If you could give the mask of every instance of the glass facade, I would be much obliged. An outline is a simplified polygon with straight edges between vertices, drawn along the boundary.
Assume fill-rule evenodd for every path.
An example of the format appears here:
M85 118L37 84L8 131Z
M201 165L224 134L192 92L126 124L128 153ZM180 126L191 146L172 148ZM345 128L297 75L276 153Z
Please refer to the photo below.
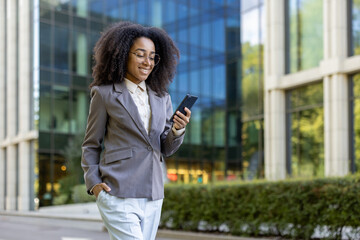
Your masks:
M310 85L289 91L286 96L287 100L287 146L287 172L290 177L318 177L324 176L324 127L323 96L323 87L322 83Z
M63 153L65 147L69 145L69 141L75 136L83 134L86 125L89 101L89 93L88 86L91 81L91 54L95 42L100 35L99 28L92 31L90 19L85 19L88 15L87 7L91 6L84 0L72 1L53 1L41 0L40 5L40 18L39 31L40 35L39 60L40 69L39 73L40 85L38 129L39 133L37 167L38 182L36 187L41 206L52 204L54 196L56 196L61 185L59 181L67 175L66 167L67 163Z
M287 73L293 73L299 71L304 70L318 66L323 57L323 0L286 0L286 20L287 24L286 29L286 55L286 69Z
M211 181L230 179L251 179L264 177L263 152L263 73L264 16L263 1L219 0L215 1L147 0L102 0L40 0L40 44L39 51L40 73L39 119L38 123L39 133L37 166L38 178L38 196L42 205L51 204L61 185L61 179L67 175L66 160L62 152L74 136L83 134L86 123L89 101L88 86L91 81L92 49L104 28L112 22L127 20L146 25L158 26L166 30L180 49L181 57L176 76L169 90L172 97L174 108L179 104L185 94L189 93L200 96L192 111L192 121L188 127L184 143L177 154L167 159L167 171L170 181L179 182L207 183Z
M351 28L350 45L350 55L360 55L360 0L351 0L351 5L350 3L351 9L351 14L348 15L352 17L351 18L349 22L351 27Z

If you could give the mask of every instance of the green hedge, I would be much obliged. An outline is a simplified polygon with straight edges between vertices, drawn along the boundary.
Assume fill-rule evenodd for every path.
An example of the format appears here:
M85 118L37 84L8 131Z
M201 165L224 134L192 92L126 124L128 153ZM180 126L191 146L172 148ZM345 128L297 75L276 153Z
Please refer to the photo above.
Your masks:
M161 228L179 229L197 231L201 230L210 231L225 231L234 235L253 236L278 236L297 239L310 239L321 232L324 238L339 239L350 229L352 236L360 237L360 177L352 177L333 179L323 179L271 182L255 182L226 185L166 185L165 190L165 198L162 213Z

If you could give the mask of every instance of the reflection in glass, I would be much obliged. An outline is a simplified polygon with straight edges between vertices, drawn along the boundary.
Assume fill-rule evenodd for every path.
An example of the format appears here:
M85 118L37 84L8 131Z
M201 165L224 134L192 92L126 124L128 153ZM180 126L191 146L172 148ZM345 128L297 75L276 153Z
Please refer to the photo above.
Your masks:
M243 174L244 178L249 180L259 178L264 178L264 157L262 135L263 137L263 121L251 121L243 123L242 128L242 140L243 146L242 144Z
M293 90L288 93L288 105L287 116L290 130L287 141L292 145L288 148L290 159L286 159L290 165L288 174L293 177L320 177L324 176L324 116L322 102L318 100L323 98L323 89L322 84L316 84Z
M287 12L289 13L287 21L289 22L289 26L287 39L287 43L289 48L287 52L289 54L287 62L290 62L290 66L287 66L287 72L291 73L307 69L318 66L319 62L323 56L323 0L289 0Z
M85 0L72 0L72 5L73 13L76 15L80 17L87 17L87 6L88 8L87 2L89 1Z
M352 24L351 22L352 30L352 51L352 55L360 55L360 0L352 0Z
M263 62L262 58L263 44L262 36L264 27L263 24L263 7L254 7L259 3L249 4L242 0L242 6L246 8L242 14L241 19L241 47L242 61L240 66L237 66L237 69L241 69L241 81L240 86L241 110L240 115L242 123L240 131L241 147L241 161L242 166L241 177L244 179L264 178L263 125Z
M42 84L40 86L40 97L39 122L39 130L49 130L52 128L51 113L51 86Z
M260 26L261 20L261 12L256 7L256 9L249 11L242 15L242 47L241 51L242 55L242 83L241 87L242 91L242 116L243 120L257 116L262 113L262 101L263 97L262 86L263 85L262 62L259 58L261 55L262 47Z
M87 38L86 33L78 30L73 32L73 43L72 60L73 58L72 65L73 63L72 70L75 72L79 75L87 75L88 71L88 65L86 60L88 59L87 52L88 47L87 44Z
M69 62L68 58L69 52L69 32L68 28L61 27L55 26L54 29L55 30L54 35L54 67L58 69L65 70L69 70Z
M353 76L352 80L352 84L353 88L351 91L352 93L352 97L350 106L352 106L352 114L351 114L353 126L351 126L351 127L353 131L351 141L352 146L351 161L352 159L351 166L351 171L354 172L360 172L360 74L358 74Z
M87 91L73 90L72 95L72 118L70 122L71 129L71 133L75 133L84 132L85 130L86 125L87 121L88 105L88 100L89 100Z
M51 65L51 54L52 50L51 39L51 26L48 24L44 23L40 23L40 66L46 67L50 67Z
M51 9L48 8L43 5L40 5L40 18L43 19L50 21L51 21L51 17L52 13Z
M44 206L51 205L53 196L52 191L53 193L52 184L52 170L51 159L50 154L43 153L39 153L38 156L38 180L39 184L38 193L38 197L40 201L40 206Z
M69 88L65 86L54 85L53 90L53 99L54 105L52 109L53 113L51 117L51 121L53 124L53 128L55 132L66 133L70 132L69 131L70 125L69 127L70 122L69 109Z
M120 5L119 0L107 0L106 3L106 7L105 14L110 22L114 21L118 21L120 17Z
M101 20L103 14L105 1L101 0L89 0L89 6L90 16L91 18L95 18Z

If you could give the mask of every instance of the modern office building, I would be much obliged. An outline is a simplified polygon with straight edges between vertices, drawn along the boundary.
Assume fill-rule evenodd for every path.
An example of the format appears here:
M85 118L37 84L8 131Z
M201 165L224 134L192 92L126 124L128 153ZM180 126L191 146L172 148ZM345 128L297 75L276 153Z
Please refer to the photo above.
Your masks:
M184 144L176 154L166 160L167 174L170 181L204 183L227 180L248 180L262 178L269 180L303 177L343 176L360 170L360 0L0 0L0 210L34 210L34 199L40 199L40 206L53 204L66 177L70 175L68 151L81 152L78 141L84 133L90 99L88 86L91 81L92 49L104 28L113 22L128 21L160 27L166 30L175 41L182 53L176 76L169 90L175 107L187 92L198 95L199 99L192 111L191 123L187 128Z

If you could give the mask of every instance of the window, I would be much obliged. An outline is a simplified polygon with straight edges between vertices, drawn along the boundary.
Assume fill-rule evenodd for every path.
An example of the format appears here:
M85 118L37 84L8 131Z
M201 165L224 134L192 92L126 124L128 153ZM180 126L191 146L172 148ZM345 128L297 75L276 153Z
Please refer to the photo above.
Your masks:
M322 0L288 0L287 2L286 13L287 17L286 40L287 47L286 52L287 63L286 70L288 73L292 73L318 66L319 62L323 57L323 5Z
M350 24L351 28L350 45L350 55L360 55L360 0L352 0L351 3L351 11L350 15L351 17Z
M356 74L351 78L350 83L350 123L351 121L350 127L351 131L350 132L350 169L352 173L360 172L360 74Z
M287 147L287 171L290 176L295 177L313 177L324 176L324 136L323 103L323 88L322 84L315 84L292 90L287 93Z

